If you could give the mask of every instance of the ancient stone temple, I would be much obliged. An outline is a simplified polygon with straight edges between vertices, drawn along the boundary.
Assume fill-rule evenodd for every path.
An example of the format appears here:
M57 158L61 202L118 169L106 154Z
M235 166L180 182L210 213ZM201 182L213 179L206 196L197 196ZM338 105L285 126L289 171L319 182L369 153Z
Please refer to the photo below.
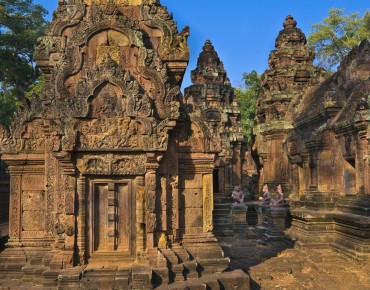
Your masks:
M211 147L211 152L217 152L213 174L214 187L213 190L223 196L230 196L232 190L234 186L243 184L242 177L242 162L241 158L244 141L243 135L241 131L240 113L234 92L222 63L210 41L207 40L199 56L196 69L191 72L191 77L193 85L185 89L185 100L188 112L191 119L198 123L202 123L201 127L206 127L209 134L209 138L214 141Z
M290 234L295 239L297 245L318 247L333 247L358 258L370 258L370 219L369 215L370 199L370 164L369 160L370 140L370 112L369 108L370 96L370 42L366 40L348 54L340 64L338 71L308 94L303 102L298 106L296 116L294 121L295 127L290 134L287 144L288 152L288 157L292 165L291 183L295 185L294 202L291 203L293 220L292 228Z
M264 184L273 185L272 188L281 183L285 192L293 192L293 186L290 182L290 178L291 170L286 152L286 140L289 133L293 126L293 117L297 107L304 97L306 92L318 83L321 71L317 68L313 66L314 50L306 45L307 41L303 32L297 27L297 23L292 16L287 16L283 24L284 29L280 31L275 43L276 49L272 51L269 57L269 69L265 71L262 77L262 82L263 92L257 100L256 125L253 132L256 136L254 147L257 151L261 168L260 187Z
M262 169L261 184L281 184L286 198L289 197L292 219L292 225L288 232L297 246L320 247L331 247L359 258L370 258L370 220L369 216L370 198L369 156L370 124L369 98L370 94L370 44L368 40L363 41L359 47L353 49L342 61L337 72L323 80L322 76L323 72L313 66L314 53L306 44L306 37L296 26L296 21L289 15L276 41L276 49L271 53L269 61L270 69L263 74L262 81L264 92L259 98L257 106L257 125L254 131L256 135L255 147L258 153Z
M186 289L191 286L230 289L231 285L241 289L249 289L248 277L242 272L223 273L228 267L229 260L225 258L212 233L213 181L216 156L222 149L212 127L190 111L179 90L189 57L187 38L190 32L186 26L180 33L168 11L155 0L72 0L60 1L47 35L38 41L35 56L37 64L46 76L46 85L42 94L34 96L29 107L17 113L9 130L0 127L0 152L8 168L10 176L10 237L6 248L0 255L0 279L15 279L12 283L61 288L150 289L154 286L180 283L177 289ZM208 112L209 120L220 118L219 112L211 107ZM230 126L235 126L236 118Z

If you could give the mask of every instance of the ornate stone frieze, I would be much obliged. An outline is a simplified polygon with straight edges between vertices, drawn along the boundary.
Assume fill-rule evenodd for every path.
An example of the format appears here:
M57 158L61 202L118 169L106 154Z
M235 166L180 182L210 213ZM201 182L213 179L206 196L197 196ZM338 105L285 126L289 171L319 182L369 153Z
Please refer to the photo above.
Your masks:
M145 174L146 169L145 165L146 157L145 155L131 154L132 155L106 154L100 155L82 155L78 161L77 166L80 172L84 174L99 175L141 175Z

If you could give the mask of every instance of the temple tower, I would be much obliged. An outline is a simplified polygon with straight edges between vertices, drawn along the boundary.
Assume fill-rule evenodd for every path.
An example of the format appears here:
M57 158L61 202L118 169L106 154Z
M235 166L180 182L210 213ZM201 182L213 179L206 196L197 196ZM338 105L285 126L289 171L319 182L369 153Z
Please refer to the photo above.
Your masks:
M274 185L281 184L284 188L285 192L292 190L292 186L289 182L290 169L288 158L286 152L286 141L288 134L293 127L293 117L296 109L302 100L306 92L313 86L317 84L320 71L313 66L314 50L306 45L307 41L303 32L297 27L297 23L292 16L287 16L283 24L284 29L280 31L275 43L276 49L271 52L269 58L269 69L265 71L262 77L262 82L263 92L257 100L256 125L254 132L256 139L254 146L257 149L260 163L262 167L260 185L265 184Z
M241 153L244 142L240 120L240 112L233 89L228 78L222 62L220 59L211 42L207 40L204 45L198 59L197 66L191 73L192 85L185 89L185 100L188 111L191 115L204 121L207 125L212 135L213 140L218 140L211 150L217 153L213 175L214 192L225 196L229 196L234 186L243 184L242 177L242 166Z

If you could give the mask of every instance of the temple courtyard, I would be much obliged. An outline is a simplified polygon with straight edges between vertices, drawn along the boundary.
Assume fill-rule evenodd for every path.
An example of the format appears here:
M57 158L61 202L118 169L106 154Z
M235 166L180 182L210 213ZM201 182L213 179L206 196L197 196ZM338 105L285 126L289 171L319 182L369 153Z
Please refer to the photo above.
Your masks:
M219 244L225 252L225 255L231 259L230 268L235 269L242 269L250 275L251 290L264 289L289 289L293 290L304 289L328 289L326 290L370 289L370 278L369 273L370 261L362 262L346 256L329 249L305 249L293 248L284 242L266 242L260 239L254 232L254 227L249 227L245 232L232 236L219 238Z
M225 256L229 257L231 261L230 266L232 270L240 269L249 274L251 290L266 289L284 289L288 290L311 289L344 290L353 289L360 290L370 289L370 277L368 271L370 267L370 261L359 261L329 249L304 249L294 248L290 246L285 242L280 241L268 242L261 240L255 232L255 227L251 226L244 231L231 236L223 237L218 238L219 244L225 253ZM0 289L44 289L39 286L28 285L24 283L20 287L22 280L0 280ZM170 289L178 289L176 283Z

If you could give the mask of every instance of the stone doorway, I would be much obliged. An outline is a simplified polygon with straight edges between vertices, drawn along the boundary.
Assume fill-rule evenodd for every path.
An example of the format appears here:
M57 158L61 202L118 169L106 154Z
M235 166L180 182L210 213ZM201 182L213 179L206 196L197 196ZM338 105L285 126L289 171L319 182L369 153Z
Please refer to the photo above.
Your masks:
M134 179L117 179L115 180L109 179L89 178L89 186L87 203L88 215L87 224L88 222L88 249L89 255L92 259L97 256L114 255L134 256L134 251L135 247L134 242L135 208L134 187Z

